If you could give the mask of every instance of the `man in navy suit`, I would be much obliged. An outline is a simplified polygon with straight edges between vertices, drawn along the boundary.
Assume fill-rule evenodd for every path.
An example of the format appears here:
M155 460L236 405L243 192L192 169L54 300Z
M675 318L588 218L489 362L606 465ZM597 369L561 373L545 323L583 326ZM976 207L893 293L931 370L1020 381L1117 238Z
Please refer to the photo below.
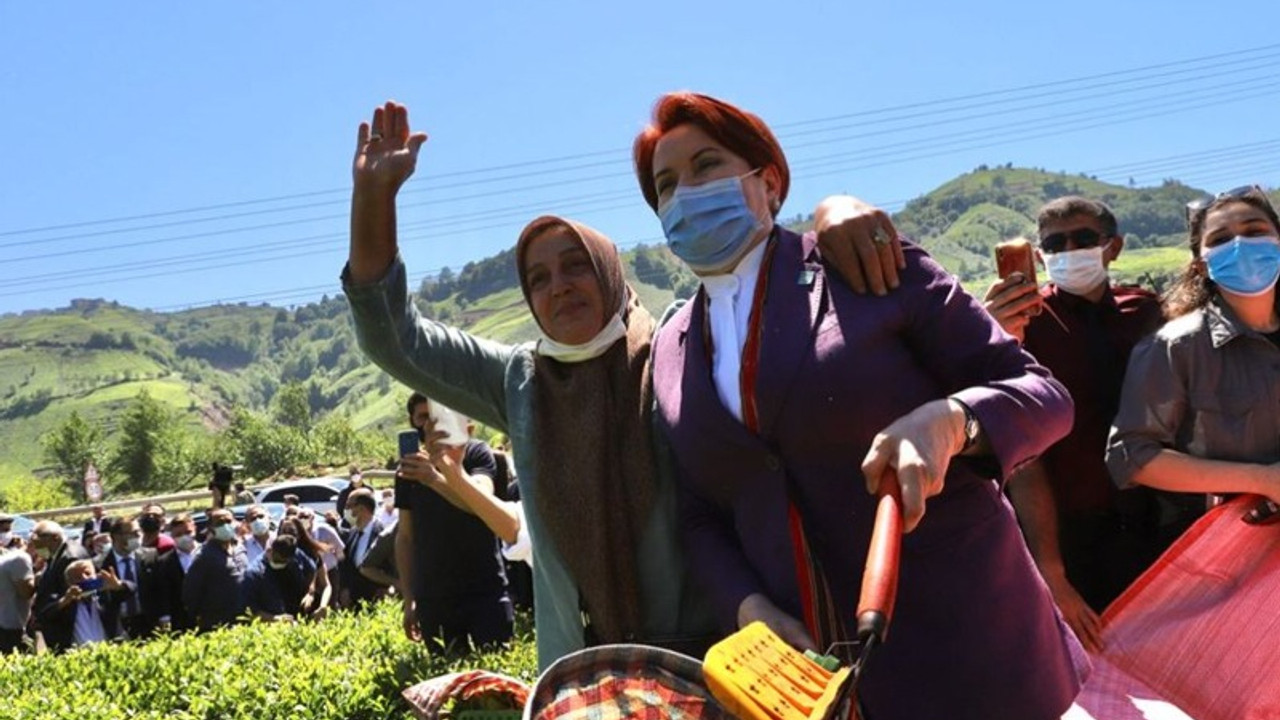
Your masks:
M85 522L82 531L82 542L87 543L91 541L95 535L103 533L108 533L114 522L113 518L106 515L102 504L96 504L91 507L92 513L92 517Z
M183 513L171 519L168 526L168 531L175 544L175 549L160 556L157 562L156 576L158 588L156 594L159 601L159 624L177 632L181 632L195 629L195 618L188 610L183 598L183 585L187 572L199 554L200 548L195 535L195 525L190 515Z
M342 606L353 607L380 599L385 595L386 589L370 580L359 572L359 566L385 528L375 516L376 503L373 494L369 489L354 489L348 496L344 510L344 517L351 527L345 547L345 556L339 566L342 579Z
M156 572L157 551L142 546L142 532L134 519L121 519L111 528L112 548L100 561L99 569L108 571L120 581L120 590L103 591L103 624L109 638L128 639L145 638L153 633L158 623L159 613L158 586Z

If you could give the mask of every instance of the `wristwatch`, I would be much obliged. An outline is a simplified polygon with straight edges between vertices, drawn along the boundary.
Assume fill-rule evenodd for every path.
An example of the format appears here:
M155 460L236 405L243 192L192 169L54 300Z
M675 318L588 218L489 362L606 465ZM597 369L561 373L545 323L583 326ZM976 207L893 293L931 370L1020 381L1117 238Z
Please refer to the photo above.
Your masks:
M964 414L964 424L963 428L964 440L960 453L967 451L976 443L981 429L979 422L975 414L968 404L952 396L950 399L961 407Z

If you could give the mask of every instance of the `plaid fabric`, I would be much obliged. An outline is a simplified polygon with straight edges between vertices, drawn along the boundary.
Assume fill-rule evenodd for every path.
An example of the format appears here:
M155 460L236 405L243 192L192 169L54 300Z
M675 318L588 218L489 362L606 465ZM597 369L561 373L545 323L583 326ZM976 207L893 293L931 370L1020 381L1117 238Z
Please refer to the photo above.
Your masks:
M627 717L642 720L734 719L711 696L704 683L700 663L689 657L652 647L633 645L612 645L591 648L566 656L549 667L537 681L524 714L525 720L622 720Z
M1105 660L1119 672L1151 689L1157 698L1172 703L1198 720L1257 720L1280 717L1280 613L1276 612L1280 589L1280 525L1248 525L1240 519L1257 501L1257 497L1240 497L1209 512L1196 523L1104 613ZM1095 693L1092 677L1085 694ZM1128 716L1096 714L1100 718Z
M440 676L424 681L401 692L417 718L421 720L438 720L440 712L447 700L454 697L465 700L489 693L505 694L511 697L514 706L518 708L526 704L529 694L529 687L518 680L504 675L478 670Z
M1137 679L1119 669L1103 657L1093 657L1092 662L1092 671L1081 693L1062 720L1194 720L1190 716Z

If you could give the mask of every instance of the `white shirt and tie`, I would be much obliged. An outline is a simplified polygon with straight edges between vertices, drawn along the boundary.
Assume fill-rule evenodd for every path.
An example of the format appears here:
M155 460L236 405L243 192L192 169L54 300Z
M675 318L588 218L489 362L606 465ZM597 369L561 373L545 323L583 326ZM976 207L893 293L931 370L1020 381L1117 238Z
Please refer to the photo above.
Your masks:
M131 553L123 556L113 551L119 580L132 583L135 591L128 595L121 609L121 618L127 618L138 615L138 579L136 562Z
M373 519L363 527L356 530L357 536L353 546L352 561L353 565L358 569L366 556L373 543Z
M708 318L713 348L713 376L719 397L724 405L739 422L743 419L741 385L742 352L749 332L751 313L760 269L768 241L761 243L744 256L732 272L720 275L701 277L702 283L709 297Z
M177 549L177 556L184 576L188 573L191 566L197 557L200 549L199 544L189 553L185 553Z

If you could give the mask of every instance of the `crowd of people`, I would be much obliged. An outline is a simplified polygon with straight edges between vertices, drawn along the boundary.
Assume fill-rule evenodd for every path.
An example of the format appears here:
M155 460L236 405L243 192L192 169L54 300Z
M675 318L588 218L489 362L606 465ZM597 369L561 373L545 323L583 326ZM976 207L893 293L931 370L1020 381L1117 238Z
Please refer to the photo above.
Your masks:
M336 609L357 609L390 596L401 596L410 607L417 596L426 637L437 637L444 627L449 652L469 646L462 643L499 643L511 638L512 607L499 542L481 521L445 502L433 502L433 493L417 483L397 480L397 488L374 489L353 466L348 486L339 493L334 508L316 508L286 494L282 515L274 518L268 505L247 504L242 517L217 502L242 495L243 486L220 492L200 529L191 513L169 516L161 505L149 503L129 517L111 518L96 504L77 541L55 521L37 522L26 541L12 535L13 516L0 514L0 653L45 648L55 652L98 642L144 640L162 632L202 632L256 618L265 622L318 621ZM488 479L488 493L498 481L500 497L506 498L509 475L498 473L494 454L484 442L470 440L465 449L468 477ZM479 607L482 595L490 612L455 620L441 614L447 610L461 614ZM410 406L410 418L420 427L426 415L412 410L426 399L419 396ZM410 460L404 472L415 474Z
M84 528L93 556L46 521L31 534L30 553L0 555L0 637L6 649L21 643L28 612L51 649L180 629L206 630L246 618L293 622L396 595L403 608L405 634L448 651L509 640L514 600L533 606L540 668L585 646L640 642L699 656L717 639L758 620L797 648L822 650L851 639L877 490L898 486L906 527L893 635L860 682L860 700L871 717L1057 718L1070 706L1108 637L1101 612L1215 501L1230 494L1257 494L1274 514L1280 494L1280 320L1280 218L1261 188L1239 188L1187 206L1189 263L1166 294L1111 283L1107 268L1125 248L1120 219L1098 199L1057 197L1039 209L1034 247L1049 283L1014 273L975 299L917 244L898 235L886 213L849 196L830 196L815 209L814 231L798 235L775 223L792 181L782 147L760 117L718 99L685 91L662 96L632 149L640 194L661 223L670 249L702 282L695 296L655 318L628 283L617 247L605 234L574 220L547 214L527 224L514 245L520 288L540 333L537 342L507 346L427 318L413 305L396 239L395 196L415 170L426 135L410 129L407 108L390 101L357 129L349 259L342 276L361 347L372 362L414 390L406 409L420 448L402 452L394 486L377 493L355 472L332 513L292 506L278 522L256 505L241 520L217 506L201 543L191 518L149 504L135 517L114 521L97 513ZM440 429L450 407L508 435L512 458ZM515 582L515 561L533 569L527 588ZM220 474L214 491L230 497L229 474Z
M1014 274L975 299L879 210L850 197L832 196L816 209L814 232L799 236L774 223L791 183L786 157L765 122L722 100L692 93L663 95L633 148L640 193L661 222L671 252L702 280L696 296L655 320L629 285L616 246L599 231L558 215L536 218L522 232L514 249L521 288L541 335L534 344L498 344L422 316L410 300L396 238L395 194L416 168L426 134L411 131L406 108L390 101L357 130L350 256L342 277L363 350L376 364L409 386L509 434L521 482L518 503L453 478L457 462L434 441L423 451L418 482L455 487L455 497L508 544L531 543L539 665L544 667L577 649L600 643L641 642L698 654L707 644L757 620L800 649L821 649L850 638L877 489L899 482L906 525L894 632L860 683L861 702L872 717L1060 717L1090 671L1086 652L1106 647L1101 611L1219 496L1247 492L1280 502L1280 376L1275 372L1280 333L1274 286L1280 273L1280 218L1260 188L1241 188L1188 206L1188 266L1163 299L1145 289L1113 285L1106 270L1125 246L1119 223L1105 203L1082 197L1055 198L1039 211L1034 246L1049 283Z

